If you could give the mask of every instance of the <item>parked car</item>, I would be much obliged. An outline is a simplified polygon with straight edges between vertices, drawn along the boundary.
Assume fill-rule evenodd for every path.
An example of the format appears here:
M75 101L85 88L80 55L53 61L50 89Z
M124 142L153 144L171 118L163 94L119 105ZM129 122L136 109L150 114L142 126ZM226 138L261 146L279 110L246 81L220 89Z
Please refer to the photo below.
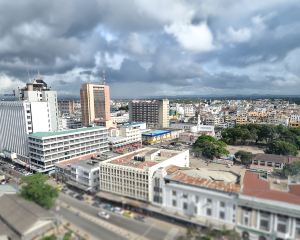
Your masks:
M113 207L112 210L112 212L122 215L124 212L124 210L122 208L118 207Z
M100 211L102 212L98 212L98 216L105 219L109 219L110 217L110 215L104 211Z

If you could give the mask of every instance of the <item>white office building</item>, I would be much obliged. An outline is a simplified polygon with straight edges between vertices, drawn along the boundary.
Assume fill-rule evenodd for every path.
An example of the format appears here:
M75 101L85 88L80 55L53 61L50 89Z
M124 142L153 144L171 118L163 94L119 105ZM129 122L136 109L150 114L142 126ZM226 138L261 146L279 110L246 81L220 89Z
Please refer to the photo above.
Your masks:
M18 101L2 101L0 104L0 134L1 138L0 145L0 151L7 150L17 154L18 158L21 160L26 161L29 155L28 148L28 142L27 135L35 132L44 131L42 132L50 131L50 121L48 117L47 102L40 102Z
M25 87L17 90L17 96L18 100L24 100L30 102L42 102L47 103L45 107L46 107L48 114L48 123L51 132L52 131L57 131L59 127L58 120L58 112L57 93L56 91L52 91L48 86L43 80L41 76L37 76L33 81L32 83L27 83Z
M83 128L72 130L61 131L55 132L40 132L34 133L28 136L29 142L29 148L30 160L31 166L34 170L42 172L46 172L54 169L54 164L57 163L74 158L78 158L86 155L108 151L108 139L107 141L108 133L106 127L90 127L88 128Z
M130 153L117 157L106 160L100 163L100 190L113 193L143 201L150 201L153 197L152 177L154 173L158 168L167 166L173 164L184 167L189 167L189 151L179 151L150 148L143 148L131 153Z

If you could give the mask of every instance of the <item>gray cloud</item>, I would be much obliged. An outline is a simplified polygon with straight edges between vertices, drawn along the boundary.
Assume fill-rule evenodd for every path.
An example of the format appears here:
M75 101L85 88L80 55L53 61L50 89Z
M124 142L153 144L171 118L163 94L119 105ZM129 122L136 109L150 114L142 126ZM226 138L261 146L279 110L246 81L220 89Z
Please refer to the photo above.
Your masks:
M300 41L300 2L295 0L279 0L265 1L253 0L249 6L248 1L218 0L191 1L169 0L158 1L134 0L119 1L115 0L66 1L26 0L17 3L8 0L0 2L0 94L28 80L28 72L32 75L38 71L45 75L45 79L62 95L79 95L80 84L87 81L100 81L104 68L114 97L162 95L198 94L271 93L298 94L297 87L300 83L299 61Z

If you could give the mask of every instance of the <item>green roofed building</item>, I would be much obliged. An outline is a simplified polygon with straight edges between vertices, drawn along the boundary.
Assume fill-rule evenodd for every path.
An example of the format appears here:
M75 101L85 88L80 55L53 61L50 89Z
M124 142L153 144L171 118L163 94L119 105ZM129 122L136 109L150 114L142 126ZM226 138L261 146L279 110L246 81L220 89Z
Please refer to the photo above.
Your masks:
M107 128L98 126L96 127L89 127L63 131L51 132L37 132L28 136L30 160L30 164L32 169L39 172L48 172L55 169L54 164L72 159L92 156L96 154L108 151L108 139L107 141L108 133Z

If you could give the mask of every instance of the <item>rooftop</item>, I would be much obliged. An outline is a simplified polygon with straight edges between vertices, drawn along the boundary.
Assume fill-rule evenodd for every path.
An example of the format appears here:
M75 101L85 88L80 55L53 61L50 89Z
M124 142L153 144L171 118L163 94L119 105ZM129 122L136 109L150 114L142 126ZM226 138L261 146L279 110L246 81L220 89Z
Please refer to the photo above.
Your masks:
M267 161L278 163L290 163L296 161L300 161L300 157L288 156L281 155L269 154L268 154L259 153L254 156L253 160L265 161L269 162Z
M120 165L130 167L141 169L147 169L170 158L175 156L182 152L178 151L161 149L151 148L143 148L131 153L127 154L105 161L105 163Z
M172 131L170 130L152 130L154 131L149 131L141 134L144 136L148 136L150 137L154 136L157 136L169 133Z
M183 168L175 166L170 166L166 168L168 174L166 178L173 181L179 182L190 185L207 188L214 189L227 192L240 192L241 187L239 181L240 183L240 176L237 174L230 171L218 170L213 170L205 168L198 169L188 168Z
M84 132L93 131L99 129L105 129L105 127L100 126L97 126L93 127L88 127L75 129L69 130L60 131L46 132L39 132L33 133L28 136L33 137L40 138L47 137L51 137L63 135L67 135L76 134Z
M271 185L269 181L260 177L259 174L253 172L247 171L245 174L243 184L243 194L253 197L254 197L271 200L275 201L279 201L294 204L300 204L300 185L290 185L288 191L283 191L271 189Z

